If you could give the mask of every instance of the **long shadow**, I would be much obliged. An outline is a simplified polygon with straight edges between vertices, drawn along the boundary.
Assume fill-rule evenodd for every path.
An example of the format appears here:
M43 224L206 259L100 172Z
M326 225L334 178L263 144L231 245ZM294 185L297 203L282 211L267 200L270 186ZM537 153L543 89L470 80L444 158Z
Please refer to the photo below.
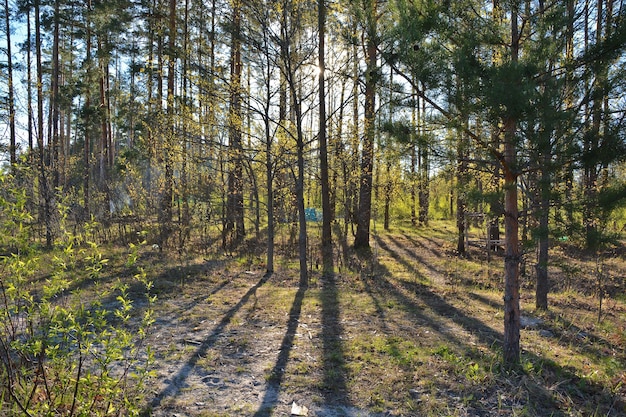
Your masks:
M407 255L422 265L427 269L436 274L445 276L445 272L442 271L436 268L432 265L432 262L417 254L416 251L408 249L401 244L396 238L392 236L388 236L389 240L393 242L396 246L402 249ZM438 258L442 258L441 254L437 253L431 248L429 248L416 240L407 237L410 242L415 244L416 246L420 246L432 253ZM440 243L432 242L435 244L440 245Z
M236 277L225 279L224 280L207 293L203 293L195 297L184 305L182 305L177 309L178 311L173 311L167 319L160 317L156 318L156 323L162 325L164 324L178 321L180 317L176 314L184 314L192 308L197 305L199 301L204 300L213 295L214 295L224 288L233 281ZM158 298L157 303L162 299Z
M271 372L263 398L260 407L254 415L256 417L264 417L269 416L276 405L278 401L278 396L293 345L294 339L299 323L301 312L302 303L307 289L305 285L300 285L295 297L289 313L289 319L286 331L281 343L280 351L275 364Z
M379 298L380 294L380 291L375 291L366 274L361 274L363 275L361 279L363 283L365 291L372 300L375 308L377 317L381 319L384 334L389 334L389 329L387 325L387 320L386 315Z
M422 277L424 277L422 273L411 263L390 247L383 239L376 235L375 239L380 248L388 252L392 258L400 263L410 272ZM408 256L428 270L433 274L442 276L445 280L446 274L434 267L422 257L418 255L413 251L403 247L403 250ZM402 247L401 243L391 236L387 237L398 247Z
M472 334L476 335L481 342L487 346L500 346L503 339L503 335L489 327L481 321L467 315L462 311L445 301L442 297L431 291L431 289L424 285L416 282L410 282L402 280L397 280L398 284L410 293L414 294L428 306L433 311L442 317L448 318ZM382 274L383 276L377 279L381 282L385 284L386 289L403 303L415 306L415 302L405 295L396 285L385 278L386 274ZM411 270L416 272L412 265L392 249L385 244L381 239L378 244L391 255L395 259L403 265ZM427 321L432 321L432 318L422 317Z
M144 307L147 303L147 296L144 284L138 281L132 281L128 287L128 293L138 313L142 313ZM154 278L156 290L153 288L152 292L157 294L157 303L172 296L178 295L179 291L166 292L159 288L159 283L177 273L181 273L180 267L172 267L162 273ZM217 293L231 283L236 277L228 278L223 280L207 293L203 293L193 298L186 304L180 307L180 313L184 313L197 304L199 301ZM212 262L208 264L191 265L182 269L183 273L193 277L200 275L200 271L208 273L219 268L220 262ZM116 291L110 291L106 296L98 298L98 305L106 306L112 312L116 308L121 304L118 298L119 293ZM178 319L175 312L167 320L161 317L157 318L157 324L165 324ZM78 288L86 288L87 285L93 285L97 282L103 282L100 280L89 278L90 284L85 281L81 281ZM112 321L117 320L111 312L109 316ZM197 280L197 278L193 278L183 285ZM183 284L174 284L174 289ZM112 277L106 279L113 281Z
M401 235L413 244L413 245L421 247L430 252L434 256L438 258L442 257L440 251L436 251L430 247L427 246L422 242L416 239L412 236L406 233L404 233ZM438 242L431 238L423 236L420 236L422 239L430 242L437 247L441 247L442 242Z
M155 397L142 412L141 416L147 417L151 415L151 410L159 406L162 402L164 398L177 395L181 388L182 383L187 379L190 373L197 363L215 343L220 335L231 321L235 314L246 304L250 297L254 295L259 288L267 282L271 275L267 273L252 287L246 293L239 301L236 305L229 309L219 323L211 333L202 343L190 357L188 361L184 364L174 377L171 378L171 382L159 393Z
M325 397L328 403L334 403L346 406L352 405L348 396L347 381L347 372L344 354L344 349L342 338L344 331L341 321L341 309L338 294L338 290L335 276L331 275L324 278L322 292L321 291L322 315L323 365L324 371L323 388L325 392Z
M460 347L464 345L464 341L450 332L446 330L444 320L437 320L437 318L423 314L424 308L417 303L417 300L412 299L393 283L387 279L385 272L375 277L365 277L363 282L367 282L366 287L369 287L371 292L370 296L377 302L376 292L382 296L388 295L396 299L413 318L413 322L416 326L429 328L447 340L451 345ZM431 296L431 294L426 288L418 299L422 300ZM386 269L381 266L377 266L378 271L381 272ZM447 315L442 316L447 318Z
M123 267L119 270L110 270L110 268L105 268L108 272L95 276L86 276L80 279L73 280L58 296L64 296L77 291L85 290L97 284L106 284L111 283L121 277L128 277L130 282L129 289L129 293L135 301L140 301L145 296L143 286L143 284L130 279L134 273L132 268L127 267ZM207 261L203 263L184 266L177 266L168 268L154 278L153 282L155 285L156 291L160 291L159 283L166 281L177 280L186 285L194 282L198 278L189 278L182 280L182 277L196 277L201 276L203 272L207 274L215 270L223 270L223 262L219 261ZM142 253L140 263L150 261L159 255L156 253ZM76 265L76 270L83 270L88 266L86 262L82 261ZM164 292L158 294L160 299L170 295ZM161 259L155 259L154 262L165 262ZM105 304L110 300L102 299L101 302ZM117 298L117 294L111 296L113 301ZM47 279L47 277L42 277L42 279Z
M471 334L475 335L483 345L497 351L501 348L503 336L500 332L494 330L481 321L468 315L464 312L446 301L440 296L432 292L428 287L418 283L401 280L396 280L397 284L385 278L390 275L384 266L379 266L382 272L373 283L405 305L410 306L410 310L418 320L422 320L454 345L465 350L469 356L479 360L478 354L469 349L468 342L436 328L436 323L432 317L426 317L420 313L414 300L405 293L414 294L439 316L449 319ZM549 369L550 374L543 377L546 386L551 386L550 390L546 391L544 387L527 381L526 389L533 394L542 394L535 398L529 398L528 404L539 409L553 402L554 395L547 391L552 390L567 398L572 398L572 392L581 404L588 402L590 398L603 398L605 402L610 399L613 403L612 407L607 405L601 410L594 405L586 409L597 411L624 409L625 405L621 397L608 394L606 387L579 376L574 368L564 367L549 359L538 356L530 352L523 352L524 356L533 363L537 364L544 369L544 374ZM482 300L476 294L473 298L492 307L500 305L489 300ZM399 254L389 253L393 258L400 259ZM567 415L558 411L555 415Z
M544 321L538 325L538 328L549 331L554 337L555 342L566 348L573 345L586 355L594 356L600 358L607 355L607 349L618 352L622 352L624 347L610 341L591 332L585 331L573 322L561 316L555 317L556 313L548 312L554 321L560 321L562 325L561 327L548 323ZM485 297L469 291L468 296L475 300L480 302L493 308L501 308L501 305ZM624 358L614 357L624 365ZM570 330L565 332L564 328Z

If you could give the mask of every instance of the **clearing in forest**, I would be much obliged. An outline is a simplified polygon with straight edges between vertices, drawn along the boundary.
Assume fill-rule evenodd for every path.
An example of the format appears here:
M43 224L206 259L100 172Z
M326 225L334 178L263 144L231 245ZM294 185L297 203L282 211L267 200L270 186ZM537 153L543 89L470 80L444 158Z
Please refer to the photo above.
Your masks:
M263 269L262 254L250 254L239 259L162 257L148 250L139 258L153 277L158 300L155 307L156 319L148 341L156 356L156 376L147 400L146 416L279 416L302 413L311 416L380 416L626 415L625 333L626 307L622 289L626 268L622 249L607 261L606 293L602 316L598 322L598 301L594 291L594 260L565 246L555 249L550 271L554 283L549 313L535 313L532 277L524 278L522 293L522 368L515 372L500 368L503 322L502 301L502 258L492 254L490 262L481 250L472 247L469 258L459 259L452 252L454 236L451 225L439 224L427 231L397 229L372 236L372 258L360 259L348 251L338 250L335 278L322 278L313 261L308 288L299 287L298 270L286 260L269 276Z

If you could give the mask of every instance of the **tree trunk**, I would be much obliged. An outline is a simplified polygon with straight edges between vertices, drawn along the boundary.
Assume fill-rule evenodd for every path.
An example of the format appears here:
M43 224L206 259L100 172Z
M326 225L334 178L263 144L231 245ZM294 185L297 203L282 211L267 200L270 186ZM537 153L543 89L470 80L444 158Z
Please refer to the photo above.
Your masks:
M333 255L331 221L332 221L332 214L330 197L328 155L326 123L325 71L325 31L326 9L325 0L318 0L319 62L319 124L320 168L322 203L322 226L321 247L323 271L325 275L333 275Z
M5 25L7 48L6 50L7 54L7 78L9 117L9 145L10 163L13 167L17 162L17 155L15 121L15 103L13 83L12 47L11 42L10 11L8 0L5 0Z
M99 86L100 97L99 98L100 126L99 163L99 174L98 181L101 191L104 189L108 202L110 195L108 191L109 186L108 181L108 155L109 149L108 142L107 101L106 97L107 93L105 76L106 77L108 65L108 60L107 56L108 52L105 52L103 42L101 35L96 35L98 51L95 55L99 57L98 61L100 69Z
M34 4L35 6L35 26L36 52L37 86L37 132L38 154L39 188L42 204L39 217L45 228L46 246L51 247L53 243L53 237L51 219L51 198L48 180L46 173L44 138L44 120L43 109L44 105L43 94L43 78L42 55L41 23L40 6L40 0L36 0Z
M387 160L385 166L385 170L384 201L384 205L383 226L384 230L388 231L390 226L390 210L393 185L391 177L391 161Z
M54 5L54 20L52 58L51 91L50 101L52 113L51 116L51 126L48 128L51 129L51 147L50 152L51 166L53 170L52 177L53 188L56 189L59 185L60 176L59 173L59 119L60 108L59 89L60 73L59 62L60 24L59 20L60 8L59 0L55 0Z
M289 15L292 10L285 9L283 15L283 20L282 24L284 49L282 51L285 76L289 88L290 96L292 103L292 115L296 130L296 145L297 169L295 189L295 195L298 217L298 243L299 259L300 287L304 288L308 286L307 244L307 231L304 198L304 167L305 141L302 124L302 115L301 102L298 91L298 86L295 79L296 75L291 48L291 37L294 35L288 29L290 19L293 17ZM296 21L291 23L295 25L301 23Z
M412 129L415 134L411 141L410 150L410 210L411 224L416 227L418 223L418 218L416 209L417 205L416 180L417 176L418 154L418 140L419 128L418 123L421 119L420 104L420 97L416 94L416 90L414 86L413 90L416 100L416 104L412 107L411 116L411 121Z
M468 170L467 161L467 139L465 134L462 131L458 140L457 149L457 186L456 213L457 235L457 252L460 257L466 255L465 236L467 232L466 227L466 194Z
M518 181L517 161L516 138L517 122L514 116L508 115L503 119L504 133L505 191L505 236L506 242L505 265L504 321L504 336L503 357L505 365L513 367L518 365L520 360L520 325L519 272L520 254L518 228L519 230L517 179ZM514 5L511 14L511 62L515 64L518 60L519 46L518 20L516 5Z
M429 176L429 145L425 139L424 123L424 119L426 112L426 102L422 99L422 107L419 113L421 118L420 125L422 128L420 132L421 141L418 152L419 182L418 198L419 206L419 221L420 225L428 225L429 207L429 189L430 185ZM419 106L419 97L417 106Z
M353 128L351 134L350 158L345 171L346 183L346 216L345 233L346 237L349 225L353 234L357 219L357 214L359 210L359 203L358 192L359 168L360 120L359 113L360 87L360 74L358 54L358 47L355 41L352 50L353 62L352 75L353 79L352 92L352 112ZM355 31L354 36L356 36L356 24L352 31Z
M411 224L416 227L418 223L418 218L416 212L417 201L416 196L415 178L416 176L417 154L417 147L414 140L410 147L410 202L411 200L410 209Z
M270 102L269 98L271 95L271 68L268 64L267 71L267 80L266 89L268 98L265 104L264 112L264 116L266 155L265 163L266 167L267 210L267 243L266 266L266 273L271 274L274 270L274 244L275 234L274 211L274 195L273 180L274 174L272 152L272 137L270 129Z
M163 154L164 162L164 188L161 197L159 216L160 232L160 240L161 248L165 245L172 231L171 225L173 214L173 178L174 174L173 157L175 131L174 120L175 94L175 68L176 56L175 52L176 32L176 0L169 0L169 7L168 60L167 109L167 128Z
M550 185L550 176L548 169L550 160L549 153L546 153L543 158L543 166L541 171L540 188L540 203L538 241L538 256L536 268L536 308L542 310L548 310L548 300L549 282L548 278L549 234Z
M607 124L603 121L608 101L606 92L608 75L608 66L605 59L596 59L591 64L591 68L595 77L592 86L591 127L585 138L584 151L588 157L584 167L584 195L585 199L583 211L587 248L596 250L600 242L600 236L601 232L598 215L599 207L598 197L601 186L599 182L601 172L603 168L602 164L592 156L602 147L603 128L607 130ZM597 0L596 21L596 44L600 44L605 39L609 37L611 32L613 7L612 0Z
M359 199L357 218L357 227L354 244L355 249L369 249L371 211L374 142L375 136L375 100L377 80L377 27L376 23L377 15L377 7L376 0L370 0L368 15L366 57L365 96L364 129L364 135L362 146Z
M91 115L91 97L90 88L85 88L84 123L85 126L84 131L83 168L83 181L84 207L85 213L88 217L90 213L90 174L91 170L90 168L91 126L90 113ZM91 24L89 18L87 18L85 23L86 27L86 55L85 59L87 70L88 72L91 67L91 49L92 45L91 40ZM91 0L87 0L86 9L86 15L89 16L91 9Z
M429 207L429 159L428 144L424 143L423 142L419 150L419 191L418 195L419 207L419 223L422 225L428 225Z
M180 191L182 202L182 214L180 223L179 238L179 248L182 250L189 239L191 230L190 225L191 217L189 199L189 186L188 149L190 130L189 125L190 123L188 115L184 113L182 124L183 126L181 150L181 182ZM189 16L189 0L185 0L184 6L183 44L182 95L182 101L181 112L189 113L193 112L193 104L190 104L189 95L189 90L191 83L189 79L189 58L191 55L189 47L189 32L188 28Z
M230 101L228 122L229 128L229 135L230 169L228 179L228 189L225 225L223 233L223 245L225 250L232 251L241 244L245 235L244 220L243 179L242 119L241 98L241 76L242 72L241 49L241 4L239 0L235 0L232 11L233 15L231 41L230 74Z
M34 167L33 155L34 151L33 131L34 119L32 101L33 103L32 82L32 33L30 9L29 7L26 15L27 25L27 90L28 124L28 138L29 166Z

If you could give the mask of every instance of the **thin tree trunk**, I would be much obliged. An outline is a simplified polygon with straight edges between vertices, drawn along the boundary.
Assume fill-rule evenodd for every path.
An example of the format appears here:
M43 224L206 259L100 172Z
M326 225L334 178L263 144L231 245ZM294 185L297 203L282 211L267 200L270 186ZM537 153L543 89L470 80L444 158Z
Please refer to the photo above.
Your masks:
M104 190L108 200L109 195L108 190L108 183L107 179L108 175L108 130L106 106L106 91L105 82L106 72L105 67L108 67L108 59L105 55L102 37L97 34L97 44L98 50L96 54L99 57L98 62L100 70L99 85L99 90L100 132L99 155L99 169L98 184L101 190Z
M54 31L53 38L52 61L51 88L51 97L50 97L52 113L51 121L52 137L50 153L51 153L51 164L53 171L52 179L53 181L53 188L56 189L59 185L60 176L59 171L59 126L60 110L59 89L60 73L59 62L60 24L59 20L60 8L60 4L59 0L55 0L54 7Z
M411 200L410 210L411 222L413 226L417 226L418 220L416 210L417 201L416 198L416 186L415 182L417 174L416 169L417 163L417 146L418 146L416 137L414 137L411 142L410 149L410 202ZM412 107L412 125L413 131L417 133L419 116L420 112L419 101L420 101L419 96L416 95L416 105Z
M270 102L269 98L271 95L271 68L268 64L267 71L267 100L265 104L264 115L266 155L265 166L266 164L266 178L267 200L267 250L266 273L271 274L274 270L274 244L275 234L274 211L274 197L273 180L274 174L273 169L272 146L272 138L270 130Z
M591 160L587 160L584 169L584 193L585 201L583 209L584 223L586 238L586 246L590 249L596 249L598 241L597 208L598 188L598 182L599 170L596 162ZM585 152L591 154L598 149L600 142L600 136L602 121L602 110L604 99L604 94L603 90L606 79L606 73L601 59L591 63L595 76L592 87L593 92L592 95L593 99L591 111L591 129L586 136L585 145ZM603 37L603 16L604 0L597 0L596 21L596 43L599 43Z
M90 213L90 173L91 171L90 167L91 127L91 122L90 118L91 110L91 96L90 89L86 87L85 91L86 97L85 96L84 126L85 124L84 131L83 168L83 181L84 207L85 213L88 217ZM86 18L86 61L87 71L91 70L91 49L92 45L91 38L90 17ZM91 0L87 0L87 6L86 15L89 16L91 9Z
M12 45L11 44L10 10L8 0L5 0L5 25L7 48L7 70L9 119L9 143L10 163L13 167L17 162L16 132L15 123L15 103L13 83Z
M243 176L242 121L241 96L241 76L242 72L241 49L241 4L239 0L235 0L233 6L232 36L231 41L230 84L230 101L228 122L229 126L229 135L230 171L228 177L228 189L225 224L223 232L223 246L225 250L231 251L240 245L245 235L244 221Z
M357 221L356 218L359 210L358 183L359 178L358 174L359 164L360 125L359 110L360 82L360 73L358 55L358 48L356 42L353 45L353 74L352 105L353 129L351 137L351 158L345 173L347 178L346 185L347 190L346 207L347 211L345 228L347 236L348 222L354 234L354 227ZM356 27L352 30L356 31Z
M460 132L460 134L457 145L457 174L456 172L457 182L456 216L457 232L457 252L459 256L465 256L467 248L465 246L465 236L468 231L466 229L466 213L467 209L466 204L466 189L468 185L468 170L467 161L468 157L467 152L468 145L467 142L468 140L464 132Z
M375 132L375 101L377 78L377 27L376 23L377 15L377 0L370 0L371 2L368 19L369 19L367 32L365 90L364 135L362 146L359 199L357 218L357 229L354 244L355 249L365 249L369 247L372 193L372 182Z
M333 275L333 259L332 236L331 224L332 218L329 181L328 152L327 142L326 119L325 75L325 31L326 9L325 0L318 0L318 18L319 40L319 122L320 169L322 200L322 228L321 247L323 270L324 275Z
M295 78L296 75L291 63L292 55L289 46L291 42L287 41L286 57L285 58L287 77L291 94L293 116L295 119L296 133L297 173L295 192L298 217L298 241L299 257L300 287L305 289L308 285L307 246L307 230L304 200L304 163L305 143L302 122L302 115L301 102L298 96L298 90Z
M538 246L536 273L536 289L535 294L536 308L540 310L548 310L549 277L548 273L549 251L549 215L551 196L551 172L553 168L551 164L552 146L551 139L547 132L543 132L541 139L540 152L541 167L538 188L539 193ZM550 79L554 65L551 61L549 65L550 70L546 73L545 78ZM543 15L545 11L543 2L540 2L539 14ZM566 39L566 49L569 49L568 42ZM525 225L528 220L528 215L525 218Z
M418 195L419 207L419 223L422 225L428 225L429 207L429 158L428 145L423 142L419 150L419 166L420 170L419 175L419 191Z
M291 87L296 120L297 138L297 166L298 170L296 184L296 198L298 213L299 234L298 238L300 273L300 287L308 287L307 260L307 234L306 219L304 201L304 146L305 148L304 135L302 129L302 119L300 103L297 97L297 93L295 89Z
M37 136L38 148L39 190L43 205L40 210L40 220L43 224L45 228L46 246L51 247L53 243L53 239L51 219L51 199L48 181L46 173L44 138L44 120L43 109L44 105L43 94L43 79L42 56L41 27L40 4L40 0L35 0L35 22L36 54L37 80L37 102L38 106L37 123Z
M418 152L419 180L418 200L419 204L419 223L422 225L428 225L429 209L429 189L430 185L429 172L429 145L425 139L422 139ZM420 117L420 137L425 138L425 131L423 131L424 121L423 119L426 113L426 102L422 99L422 107L419 113ZM418 100L418 107L419 105L419 98Z
M29 166L33 167L33 153L34 151L33 136L34 118L32 106L33 99L32 86L32 33L30 9L29 7L26 15L27 23L27 90L28 112L28 140L29 162Z
M546 150L543 159L543 166L541 171L540 188L540 201L538 247L538 255L536 269L536 309L547 310L548 306L549 276L548 276L549 244L549 220L550 198L550 179L549 168L550 158L549 151Z
M504 129L504 157L506 165L505 174L505 236L506 242L505 265L504 321L504 363L508 366L518 366L520 359L520 299L519 265L520 261L518 204L517 179L518 181L516 139L517 121L514 116L508 115L503 119ZM515 64L518 60L519 44L517 5L513 5L511 16L511 62Z
M179 237L179 248L182 250L190 235L190 206L189 204L188 151L189 122L190 118L186 113L183 117L183 134L181 150L182 157L181 170L181 181L182 215ZM192 112L193 108L188 99L190 82L189 77L189 65L188 61L190 56L188 23L189 17L189 0L185 0L184 7L183 49L184 53L183 56L182 83L183 108L185 112Z
M393 188L393 183L391 177L391 161L387 160L385 167L385 174L384 197L383 226L384 230L388 231L390 227L390 214L391 200Z
M173 205L173 178L174 172L173 161L173 157L175 129L174 123L175 91L175 68L176 56L175 52L176 32L176 0L169 0L169 8L168 59L167 108L167 123L168 123L165 141L164 158L164 188L161 197L159 217L161 230L160 235L161 248L165 245L172 231Z

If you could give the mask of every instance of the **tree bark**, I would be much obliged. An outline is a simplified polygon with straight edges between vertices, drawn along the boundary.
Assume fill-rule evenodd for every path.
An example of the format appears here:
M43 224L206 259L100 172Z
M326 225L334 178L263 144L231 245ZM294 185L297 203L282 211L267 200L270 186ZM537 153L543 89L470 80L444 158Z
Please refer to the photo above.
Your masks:
M225 224L223 234L223 245L225 250L232 251L242 243L245 235L244 220L243 177L243 159L242 136L241 81L242 68L241 53L241 0L235 0L233 4L230 67L230 102L228 118L229 132L230 171L228 177L228 188Z
M161 197L159 216L161 249L165 245L172 231L171 225L173 214L173 178L174 174L173 161L174 139L175 133L174 118L175 96L175 69L176 55L175 51L176 33L176 0L169 0L169 9L168 60L167 107L167 128L164 146L164 188Z
M292 116L294 120L296 129L296 144L297 172L295 188L295 194L298 217L298 240L300 283L300 287L304 288L308 286L307 246L307 230L304 200L304 161L305 145L304 134L302 124L302 116L301 101L298 95L298 86L295 79L296 75L291 48L291 38L293 33L288 30L291 17L289 13L293 11L286 8L283 15L283 41L285 45L283 60L285 67L285 75L291 97L292 105ZM300 22L293 22L292 20L291 24L299 24Z
M320 168L322 203L322 226L321 247L323 271L325 275L333 275L333 255L331 221L332 221L332 214L330 197L329 176L328 157L326 115L325 78L325 32L326 10L325 0L318 0L318 19L319 53L319 124Z
M520 259L519 236L518 199L517 183L518 177L516 139L517 121L514 115L508 115L503 119L504 134L505 190L505 235L506 243L505 266L504 321L504 336L503 357L505 365L512 367L517 366L520 360L520 338L519 267ZM513 5L511 16L511 61L514 65L518 62L519 44L517 5Z
M8 0L5 0L5 25L7 48L7 72L9 117L9 145L10 163L13 167L17 162L16 132L15 123L15 103L13 81L12 47L11 42L10 11Z
M419 208L419 223L422 225L428 225L429 209L429 159L428 144L422 142L419 152L419 190L418 194Z
M90 175L91 171L90 166L90 159L91 153L90 149L91 145L91 122L90 118L91 110L91 95L90 90L88 87L85 91L84 119L85 129L84 127L83 172L83 183L84 205L85 214L89 217L90 211ZM86 29L86 55L85 60L88 72L90 70L92 57L91 56L91 49L92 45L91 40L91 24L89 15L91 11L91 0L87 0L86 9L86 15L88 16L85 23Z
M54 20L52 58L51 91L50 99L52 112L51 117L51 125L48 130L51 131L51 147L50 152L51 166L53 171L52 176L53 188L56 189L59 185L60 176L59 155L59 131L60 105L59 92L60 72L59 63L60 24L59 20L60 10L60 4L59 0L55 0L54 5Z
M550 198L550 180L549 167L550 159L549 150L546 150L543 159L543 166L541 171L540 188L540 205L539 220L538 243L538 255L536 269L536 308L542 310L548 310L548 302L549 280L548 271L549 249L549 220Z
M367 33L366 58L365 91L364 134L362 145L359 198L357 217L357 227L354 244L355 249L369 249L372 192L373 174L373 162L375 131L375 100L377 81L377 27L376 23L377 15L377 5L376 0L370 0Z
M40 208L40 220L43 224L45 228L46 246L51 247L53 243L53 237L51 219L51 198L48 180L46 173L44 138L44 120L43 109L44 105L43 92L42 42L41 31L40 0L36 0L34 4L35 24L36 57L37 83L37 133L38 155L39 187L40 197L42 201L42 205Z
M466 255L465 236L467 232L466 227L466 194L468 170L467 161L467 148L468 148L466 135L461 131L460 134L457 145L457 186L456 213L457 235L457 252L460 257Z

